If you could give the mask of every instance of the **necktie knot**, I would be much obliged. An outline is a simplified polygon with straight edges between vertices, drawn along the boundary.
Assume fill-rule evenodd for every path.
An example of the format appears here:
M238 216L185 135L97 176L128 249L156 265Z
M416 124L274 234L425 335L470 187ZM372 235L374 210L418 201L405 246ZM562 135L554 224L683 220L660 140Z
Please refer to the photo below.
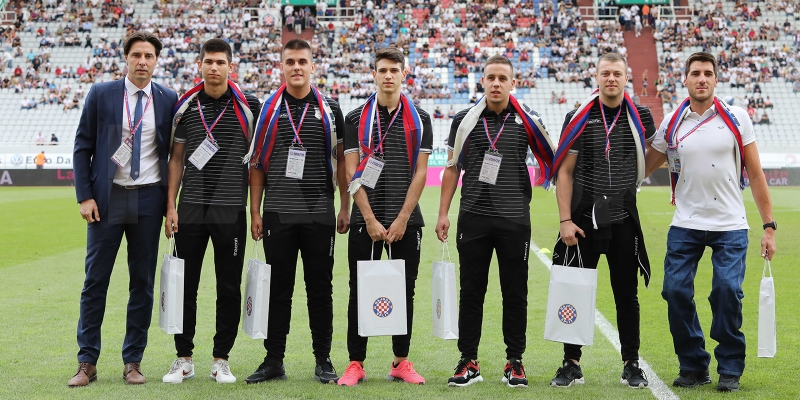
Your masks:
M143 90L139 90L137 93L138 98L137 101L141 101L145 93Z

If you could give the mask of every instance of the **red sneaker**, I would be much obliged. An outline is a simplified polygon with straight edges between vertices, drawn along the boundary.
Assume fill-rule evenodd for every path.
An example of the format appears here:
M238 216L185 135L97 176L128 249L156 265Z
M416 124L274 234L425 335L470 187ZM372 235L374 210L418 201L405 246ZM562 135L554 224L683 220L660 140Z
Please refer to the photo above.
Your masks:
M390 380L401 381L412 384L418 384L420 385L425 383L425 379L416 372L413 367L413 364L407 360L403 360L400 364L395 367L393 364L389 375L386 380Z
M344 373L338 380L338 385L343 386L354 386L361 382L366 380L366 375L362 365L356 361L351 361Z

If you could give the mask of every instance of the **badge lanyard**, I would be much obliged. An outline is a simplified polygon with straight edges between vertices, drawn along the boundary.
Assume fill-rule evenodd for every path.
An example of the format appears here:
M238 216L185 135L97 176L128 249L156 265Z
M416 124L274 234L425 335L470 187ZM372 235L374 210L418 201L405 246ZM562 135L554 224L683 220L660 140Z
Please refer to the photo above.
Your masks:
M199 99L197 99L198 110L200 115L201 120L206 130L207 135L212 141L212 142L216 143L216 141L212 134L212 131L216 125L220 120L224 114L229 104L230 104L231 99L230 97L222 111L218 116L210 127L208 125L204 116L201 105Z
M380 115L378 115L376 119L378 131L378 136L380 140L376 146L374 152L380 150L379 154L384 154L384 152L382 144L388 134L391 127L400 113L402 106L401 102L398 107L388 125L385 134L382 131L380 120ZM379 112L376 106L376 111L380 114Z
M133 138L140 125L141 125L146 112L152 100L152 96L148 96L148 98L145 107L139 120L134 122L131 115L128 98L128 92L126 87L124 93L124 101L126 108L130 133L130 139L133 140Z
M511 114L509 112L503 120L503 123L500 128L494 140L491 138L487 122L486 117L483 118L483 122L488 141L489 141L490 148L494 153L498 153L495 145L497 141L501 135L503 133L506 121Z
M622 104L620 104L620 108L613 121L610 127L608 126L602 102L600 102L601 114L603 121L604 129L606 134L606 138L605 157L608 162L609 180L609 190L612 186L611 177L611 171L610 148L610 134L613 130L616 125L621 114L622 108Z
M286 109L289 120L293 131L294 137L292 144L294 146L295 142L299 144L302 149L303 145L300 136L300 131L302 127L307 111L309 107L309 103L306 103L305 107L298 125L296 126L293 120L292 113L289 107L288 100L284 99Z
M676 134L675 139L675 144L670 147L677 148L678 144L684 140L689 136L692 134L702 126L712 119L717 115L717 112L714 112L714 113L696 125L688 132L678 139ZM677 132L677 127L676 130Z
M608 161L610 154L610 134L613 130L621 114L622 109L622 105L620 105L620 108L613 121L610 127L608 126L604 111L602 102L600 102L601 113L603 121L605 133L606 133L606 139L605 156Z

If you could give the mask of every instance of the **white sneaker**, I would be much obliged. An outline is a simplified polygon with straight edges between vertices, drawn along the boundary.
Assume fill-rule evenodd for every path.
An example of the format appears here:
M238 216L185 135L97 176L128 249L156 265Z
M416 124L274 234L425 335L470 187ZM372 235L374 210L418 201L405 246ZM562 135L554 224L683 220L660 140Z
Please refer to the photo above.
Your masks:
M193 363L192 359L180 358L176 359L172 364L168 373L162 377L162 381L165 383L171 383L176 384L181 383L185 379L190 379L195 376Z
M232 374L227 360L221 360L216 361L212 364L210 378L215 379L217 383L232 383L236 382L236 378Z

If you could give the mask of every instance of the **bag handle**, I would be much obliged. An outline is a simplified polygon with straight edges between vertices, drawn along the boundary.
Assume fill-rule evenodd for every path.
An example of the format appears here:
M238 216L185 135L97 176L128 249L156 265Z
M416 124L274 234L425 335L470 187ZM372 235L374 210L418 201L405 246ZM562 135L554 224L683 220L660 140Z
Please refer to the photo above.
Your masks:
M447 262L453 263L452 262L452 261L449 251L448 243L446 239L442 244L442 256L441 261L444 262L445 260L444 255L445 257L445 251L447 255Z
M582 257L580 251L579 245L577 244L575 245L579 264L578 265L579 268L584 268L583 262L582 261ZM568 255L570 246L566 246L564 260L565 258L565 264L563 265L569 265L569 257Z
M168 249L171 247L172 250L168 253L170 254L176 256L174 257L178 257L176 244L174 232L173 232L170 237L168 241Z
M371 254L370 261L374 261L374 255L375 243L377 242L372 242L371 245ZM390 260L392 259L391 254L391 244L389 244L388 247L388 259ZM384 241L383 241L384 243L386 242Z
M258 255L259 241L260 243L261 239L256 239L254 242L254 247L252 253L254 259L258 260Z
M771 265L769 260L765 258L764 267L762 273L762 278L773 277L773 275L771 269ZM767 277L767 273L768 271L768 275Z

